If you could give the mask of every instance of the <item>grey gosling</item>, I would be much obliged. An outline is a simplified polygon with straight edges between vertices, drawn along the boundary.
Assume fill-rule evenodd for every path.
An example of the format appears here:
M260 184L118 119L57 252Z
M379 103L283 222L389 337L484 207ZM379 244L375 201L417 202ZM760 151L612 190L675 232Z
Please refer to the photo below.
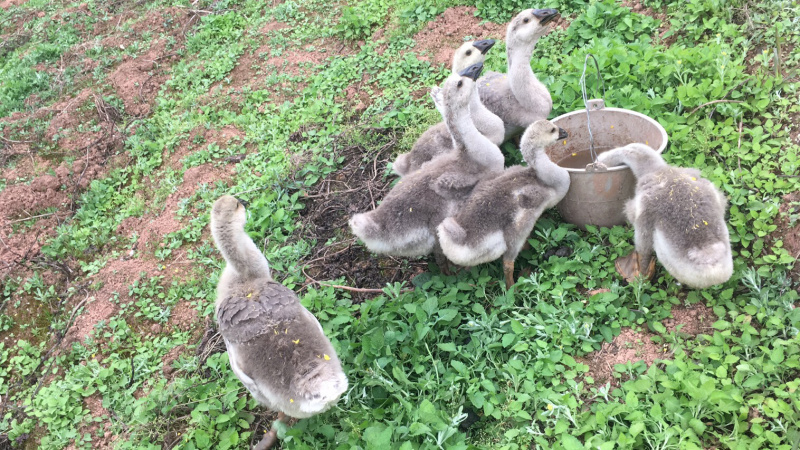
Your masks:
M635 251L630 255L618 259L615 264L619 273L629 281L641 274L648 279L655 274L655 260L652 256L653 250L664 267L676 280L692 288L704 288L727 281L732 276L733 264L728 230L724 218L727 200L723 193L709 181L703 178L697 169L669 166L657 152L643 144L630 144L598 155L598 161L608 166L624 164L630 167L637 180L635 196L626 203L625 214L634 227L635 239Z
M552 162L544 151L545 147L568 136L564 130L545 120L532 123L522 136L520 149L528 167L518 166L509 167L499 176L479 183L462 209L455 215L444 220L437 229L439 239L444 255L454 263L466 266L472 266L497 259L502 255L506 287L510 288L514 283L513 271L516 257L543 211L556 205L566 194L570 184L568 171Z
M443 98L446 121L456 146L454 151L440 156L423 165L420 169L402 178L375 210L354 215L349 222L352 231L372 252L400 256L422 256L434 251L436 243L436 228L443 219L452 214L469 195L476 184L482 179L492 177L502 172L504 159L500 149L478 131L469 116L469 102L482 67L480 63L448 77L443 86ZM436 251L437 262L440 257L440 253Z
M306 418L325 411L335 404L348 387L348 382L336 353L317 319L301 305L295 293L272 279L268 262L244 230L246 215L245 206L233 196L225 195L216 200L211 211L211 230L216 245L227 262L217 285L216 318L227 349L232 370L259 403L279 413L277 421L286 421L287 417ZM273 424L272 429L254 449L267 449L277 441L277 430Z
M452 151L454 147L454 143L445 122L439 122L425 131L415 143L410 152L398 155L392 166L392 170L400 176L404 176L419 169L421 165L439 155ZM478 131L485 136L496 145L502 143L504 136L504 128L503 121L484 106L480 101L479 97L476 92L470 101L470 116ZM483 62L488 51L496 42L492 39L466 42L457 49L453 57L452 72L457 73L474 64ZM441 88L435 86L431 91L431 96L440 112L442 111L441 98Z
M558 16L557 9L528 9L520 13L508 24L506 36L508 67L508 73L489 72L477 82L481 102L492 112L501 118L505 125L504 141L522 133L529 125L537 120L546 119L552 110L552 99L546 86L537 79L530 66L531 57L538 40L549 30L548 23Z

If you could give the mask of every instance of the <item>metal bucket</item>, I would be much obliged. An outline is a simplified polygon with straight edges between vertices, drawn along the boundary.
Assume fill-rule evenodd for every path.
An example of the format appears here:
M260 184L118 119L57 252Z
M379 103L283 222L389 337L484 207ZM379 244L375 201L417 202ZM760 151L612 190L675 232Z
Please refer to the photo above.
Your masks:
M625 224L624 205L634 194L636 180L631 170L626 166L616 166L604 170L583 169L567 167L571 182L569 190L557 207L564 220L583 227L588 224L608 227ZM635 111L617 108L605 108L603 100L591 100L587 103L591 111L591 119L594 141L594 149L597 154L632 143L643 143L653 148L660 154L666 147L668 140L665 129L655 120ZM580 110L562 115L552 120L554 124L566 130L569 136L565 141L549 147L546 151L551 160L563 167L573 165L571 159L577 160L589 153L590 139L586 111Z
M546 151L551 160L569 171L571 183L569 190L557 207L564 220L584 228L588 224L607 227L626 224L624 208L626 202L634 196L636 180L631 170L626 166L618 166L605 169L597 168L592 163L597 154L632 143L644 143L660 153L667 147L668 139L665 129L654 119L632 110L606 107L603 99L587 100L585 82L586 67L585 63L581 82L586 110L578 110L557 117L551 122L567 131L569 137L563 142L550 146ZM597 67L599 81L600 73Z

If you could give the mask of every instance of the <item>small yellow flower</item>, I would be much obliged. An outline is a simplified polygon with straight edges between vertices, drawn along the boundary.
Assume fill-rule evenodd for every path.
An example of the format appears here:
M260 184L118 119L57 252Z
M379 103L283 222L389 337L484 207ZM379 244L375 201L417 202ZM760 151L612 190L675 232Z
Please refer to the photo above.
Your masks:
M552 411L554 409L554 405L552 404L548 404L547 407L548 411Z
M704 220L703 219L703 222L707 227L708 223L708 222Z
M696 177L691 177L692 182L693 181L696 181Z
M612 125L609 127L612 129L615 127Z
M682 60L678 60L675 62L679 65L680 65L682 64Z
M290 399L290 403L294 403L294 400L292 399Z
M723 55L721 56L726 56L727 54L727 53L723 51L721 54Z
M327 361L331 359L329 355L325 354L324 355L324 359Z
M646 142L646 145L649 145L649 141L646 140L645 144Z
M295 345L299 344L300 340L298 338L297 340L293 340L293 342Z
M577 155L577 153L572 153L572 155L573 157Z
M245 297L250 298L252 297L252 292L250 293Z
M722 34L718 33L717 32L716 37L720 37L721 35Z

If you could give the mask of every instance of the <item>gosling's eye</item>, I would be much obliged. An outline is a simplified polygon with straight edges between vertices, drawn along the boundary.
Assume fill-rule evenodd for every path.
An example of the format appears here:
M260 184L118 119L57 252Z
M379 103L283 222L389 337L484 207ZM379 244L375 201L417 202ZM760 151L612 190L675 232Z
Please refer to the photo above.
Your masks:
M471 49L470 51L469 49L466 53L467 56L470 56L472 53Z
M457 87L460 87L458 88L462 87L463 83L464 82L460 80L457 84Z
M526 18L524 19L523 20L524 23L528 23L530 19Z

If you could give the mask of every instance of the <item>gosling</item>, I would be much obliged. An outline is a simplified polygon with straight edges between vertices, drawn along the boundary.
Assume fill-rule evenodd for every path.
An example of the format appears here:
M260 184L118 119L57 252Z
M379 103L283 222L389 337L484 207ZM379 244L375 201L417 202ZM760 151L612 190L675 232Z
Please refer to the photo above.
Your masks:
M294 418L306 418L330 409L348 388L348 382L336 353L317 319L301 305L295 293L272 279L268 262L244 230L246 211L242 202L230 195L224 195L213 204L211 215L211 231L216 245L227 262L217 285L216 318L227 349L232 370L259 403L279 413L277 421L287 421L287 416ZM277 429L274 423L272 429L254 449L268 449L277 442Z
M510 288L514 283L513 271L516 258L538 219L545 210L554 206L566 195L570 182L568 171L552 162L544 151L545 147L567 137L567 132L545 119L532 123L522 136L520 149L528 167L514 166L508 168L499 176L480 182L463 208L454 216L446 218L436 229L444 255L451 261L464 266L472 266L502 257L506 287Z
M631 144L598 155L598 161L608 167L624 164L630 167L637 180L634 198L628 201L625 208L626 217L634 226L635 251L629 255L618 259L615 264L618 271L628 282L641 275L650 280L655 273L655 260L652 256L653 250L664 267L676 280L690 287L701 289L727 281L732 275L733 265L729 234L724 218L727 200L723 193L709 181L703 178L697 169L669 166L655 150L643 144Z
M427 129L417 140L409 152L398 155L392 166L392 171L401 176L405 176L417 170L425 163L440 155L451 152L456 147L445 121L436 124ZM504 136L504 128L503 121L484 106L476 92L471 98L469 107L471 119L478 131L496 145L502 143ZM455 51L452 64L452 73L459 73L471 65L483 62L487 53L496 42L492 39L465 42ZM444 109L441 88L437 86L431 89L430 94L437 108L444 118Z
M469 196L480 180L492 177L502 172L504 160L499 148L478 132L474 124L469 118L469 100L474 93L475 81L483 67L480 63L451 76L444 82L443 97L446 121L456 145L456 150L436 158L425 164L417 171L405 177L390 191L377 208L371 211L354 215L349 222L352 231L372 252L400 256L422 256L434 252L438 262L443 263L436 240L436 228L443 219L453 213Z
M506 43L508 64L507 73L489 72L479 80L478 88L481 102L492 112L503 120L505 127L504 140L520 135L533 122L547 118L552 109L552 98L547 88L536 76L532 70L530 63L533 52L539 39L550 30L548 24L557 17L558 11L554 9L528 9L517 14L507 26Z

